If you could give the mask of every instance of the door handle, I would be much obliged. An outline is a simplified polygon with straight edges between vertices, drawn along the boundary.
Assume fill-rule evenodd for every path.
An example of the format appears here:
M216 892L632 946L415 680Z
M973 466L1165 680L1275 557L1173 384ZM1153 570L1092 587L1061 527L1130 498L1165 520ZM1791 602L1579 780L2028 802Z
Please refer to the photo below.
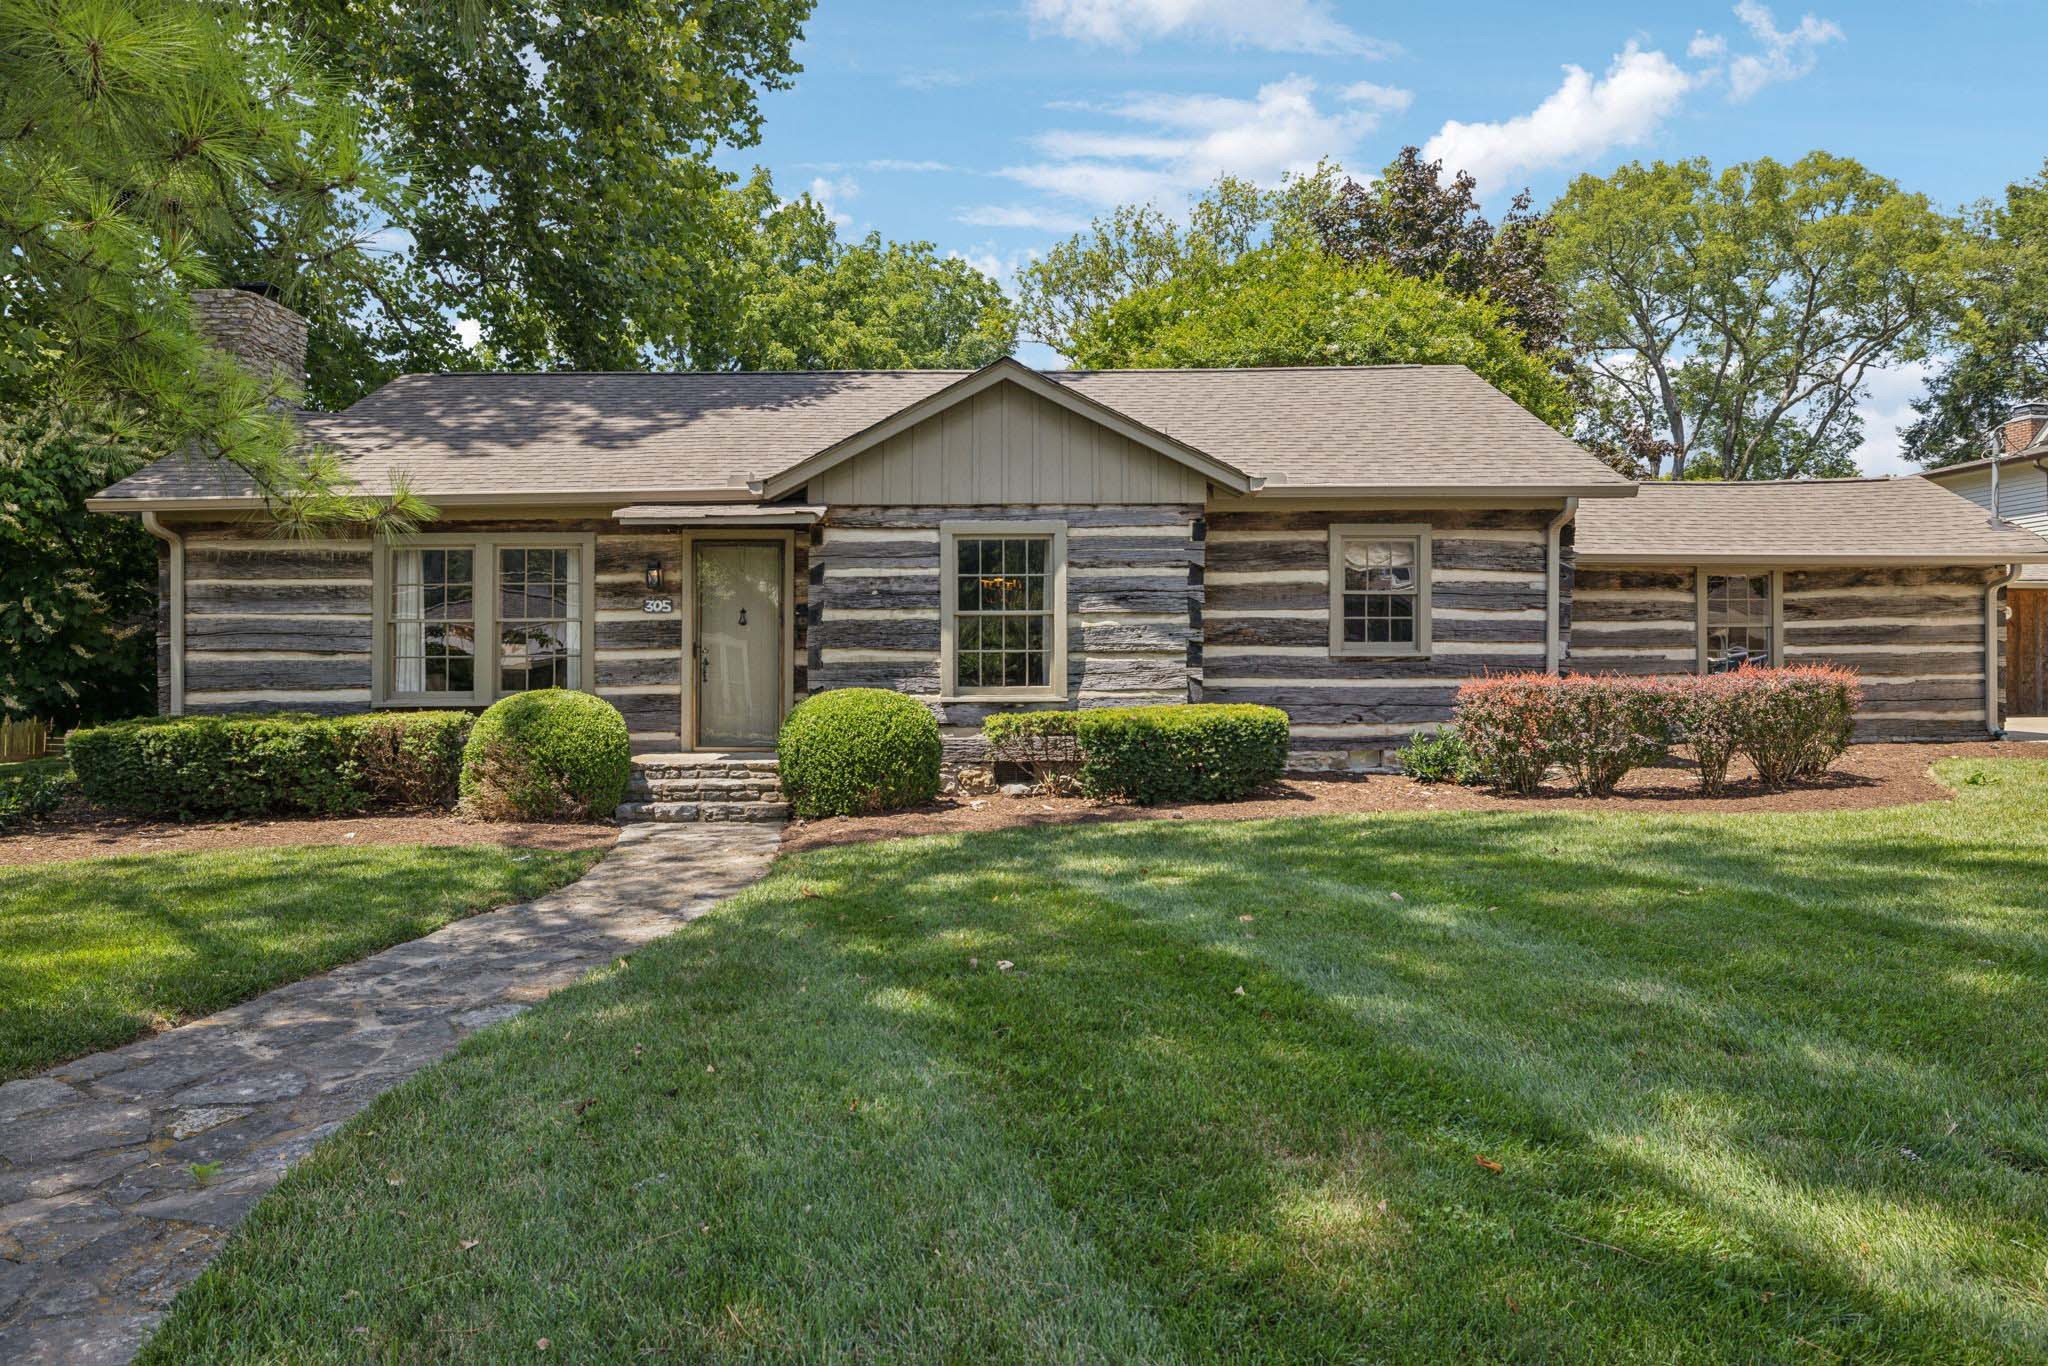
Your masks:
M709 656L707 651L700 655L700 682L708 682L709 666Z

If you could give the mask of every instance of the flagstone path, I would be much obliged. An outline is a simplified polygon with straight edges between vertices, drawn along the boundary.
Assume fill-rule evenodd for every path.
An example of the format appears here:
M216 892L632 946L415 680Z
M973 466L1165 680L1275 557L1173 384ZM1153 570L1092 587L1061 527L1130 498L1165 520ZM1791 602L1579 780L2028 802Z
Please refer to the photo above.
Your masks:
M119 1363L132 1358L180 1287L195 1277L252 1205L319 1141L378 1095L449 1052L468 1033L516 1015L541 998L707 911L763 874L777 851L779 824L628 826L613 853L580 881L535 900L460 920L426 936L161 1034L0 1086L0 1363Z

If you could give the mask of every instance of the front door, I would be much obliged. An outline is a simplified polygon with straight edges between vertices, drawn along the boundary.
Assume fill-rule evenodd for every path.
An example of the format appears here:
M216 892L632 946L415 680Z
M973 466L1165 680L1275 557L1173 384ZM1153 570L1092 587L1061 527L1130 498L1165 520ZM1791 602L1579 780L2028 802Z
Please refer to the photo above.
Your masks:
M735 749L773 748L782 716L784 546L779 542L699 542L694 550L696 702L696 741L698 748Z
M2048 589L2007 589L2008 616L2005 654L2007 715L2035 717L2048 713Z

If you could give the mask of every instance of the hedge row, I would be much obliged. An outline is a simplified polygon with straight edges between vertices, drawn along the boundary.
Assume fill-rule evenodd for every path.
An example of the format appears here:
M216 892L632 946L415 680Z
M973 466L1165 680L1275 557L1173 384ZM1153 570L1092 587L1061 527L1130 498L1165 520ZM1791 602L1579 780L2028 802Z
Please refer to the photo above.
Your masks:
M1184 801L1225 801L1241 799L1282 774L1288 752L1288 717L1277 708L1243 704L1178 704L1155 706L999 714L985 719L983 731L996 761L1020 763L1057 788L1064 780L1064 766L1072 762L1072 781L1084 795L1150 804ZM1072 744L1072 761L1065 759L1062 740Z
M508 697L479 715L454 711L383 712L327 718L291 712L138 719L75 731L67 740L67 753L84 795L95 805L150 818L184 820L284 815L339 815L377 807L415 809L462 807L486 819L580 819L609 817L621 800L631 769L627 726L615 706L588 694L550 688Z
M8 831L55 813L76 781L68 771L32 764L0 766L0 832Z
M1457 741L1438 741L1418 757L1430 771L1461 766L1497 788L1520 793L1534 793L1551 767L1561 767L1581 795L1608 795L1631 769L1661 762L1679 741L1692 749L1701 789L1710 794L1721 790L1734 755L1748 756L1761 782L1773 788L1824 772L1848 746L1861 693L1854 673L1834 667L1750 669L1705 676L1637 677L1606 675L1517 674L1470 680L1459 687L1454 725ZM1462 745L1464 757L1444 753L1445 744Z
M455 800L463 744L476 718L461 712L394 712L330 718L280 712L220 716L144 718L73 731L66 752L85 796L94 804L140 816L180 820L288 814L327 815L352 813L377 805L412 807L446 806Z

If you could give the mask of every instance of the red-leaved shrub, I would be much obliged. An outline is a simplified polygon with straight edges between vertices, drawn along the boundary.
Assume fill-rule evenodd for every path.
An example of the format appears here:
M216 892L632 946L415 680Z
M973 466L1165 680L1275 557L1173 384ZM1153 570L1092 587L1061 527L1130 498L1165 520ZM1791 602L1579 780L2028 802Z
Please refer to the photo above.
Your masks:
M1459 686L1456 723L1481 775L1495 788L1525 794L1537 791L1550 765L1562 766L1579 794L1608 795L1631 769L1662 760L1674 739L1682 739L1693 751L1702 792L1720 792L1734 754L1749 756L1763 785L1774 787L1822 773L1849 744L1860 693L1854 673L1834 667L1802 666L1783 669L1749 669L1708 676L1637 677L1617 675L1556 676L1531 673L1483 677Z
M1860 701L1860 689L1852 671L1828 666L1800 666L1791 668L1743 671L1733 676L1753 680L1742 702L1742 752L1750 759L1765 787L1781 787L1791 780L1814 777L1825 771L1846 749L1852 738L1854 713Z
M1456 725L1468 744L1480 773L1493 787L1523 794L1535 793L1552 761L1551 745L1558 728L1555 723L1561 680L1553 675L1531 672L1488 676L1462 682L1457 693Z

